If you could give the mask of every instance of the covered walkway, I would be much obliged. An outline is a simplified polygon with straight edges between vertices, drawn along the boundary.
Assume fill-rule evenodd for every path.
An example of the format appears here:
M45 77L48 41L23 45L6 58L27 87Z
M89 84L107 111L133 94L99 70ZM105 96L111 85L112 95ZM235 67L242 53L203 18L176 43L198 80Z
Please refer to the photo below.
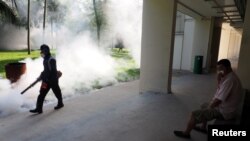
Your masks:
M157 94L151 93L139 94L139 81L130 82L111 87L108 87L92 93L76 97L65 101L65 107L57 112L53 110L53 105L46 106L42 115L33 115L28 112L18 113L9 117L0 119L0 140L3 141L119 141L182 141L183 139L173 136L173 129L183 129L185 126L189 112L198 107L201 103L210 99L216 87L215 84L215 75L196 75L189 73L182 73L175 73L173 79L173 90L174 94L170 95L164 94ZM206 135L195 131L191 133L193 141L204 141L207 139Z

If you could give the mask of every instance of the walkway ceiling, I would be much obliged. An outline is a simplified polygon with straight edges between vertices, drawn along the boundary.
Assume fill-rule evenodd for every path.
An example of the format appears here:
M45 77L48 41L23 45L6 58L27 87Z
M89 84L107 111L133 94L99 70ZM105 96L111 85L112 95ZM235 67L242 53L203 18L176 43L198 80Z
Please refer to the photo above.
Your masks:
M244 20L245 11L246 7L246 1L248 0L178 0L178 11L193 17L196 18L209 19L212 17L218 17L222 18L223 21L226 22L230 23L232 26L237 27L242 27Z

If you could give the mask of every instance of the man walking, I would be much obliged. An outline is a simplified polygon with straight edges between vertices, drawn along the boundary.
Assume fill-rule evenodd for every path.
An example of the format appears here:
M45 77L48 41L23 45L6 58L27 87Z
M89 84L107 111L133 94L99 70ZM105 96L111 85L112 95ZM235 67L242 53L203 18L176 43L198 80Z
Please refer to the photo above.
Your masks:
M40 93L37 99L36 108L32 110L29 111L32 113L37 113L39 114L43 112L42 107L43 109L43 103L46 96L50 89L53 91L58 101L58 103L56 107L53 108L56 110L61 108L64 106L62 98L61 90L59 86L58 79L58 73L56 64L56 60L52 57L51 58L50 48L46 45L44 44L40 46L41 55L44 59L43 63L44 69L38 79L42 80L42 83L40 89Z

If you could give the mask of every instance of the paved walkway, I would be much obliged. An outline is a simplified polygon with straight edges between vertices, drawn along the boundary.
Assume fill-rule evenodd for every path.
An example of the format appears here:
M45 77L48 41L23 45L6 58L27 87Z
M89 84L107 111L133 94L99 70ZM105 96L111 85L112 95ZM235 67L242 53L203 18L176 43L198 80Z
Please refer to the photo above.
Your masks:
M19 113L5 118L0 118L0 141L183 141L183 139L178 138L173 135L173 130L178 129L183 129L185 126L189 112L198 107L203 102L210 99L215 89L214 80L214 75L195 75L187 73L188 74L180 74L173 78L173 95L161 94L139 94L139 81L120 84L112 87L108 87L92 93L76 97L65 101L65 107L62 109L57 111L53 110L53 105L46 106L43 114L37 115L33 115L28 112ZM206 135L193 131L191 135L192 137L191 141L206 141Z

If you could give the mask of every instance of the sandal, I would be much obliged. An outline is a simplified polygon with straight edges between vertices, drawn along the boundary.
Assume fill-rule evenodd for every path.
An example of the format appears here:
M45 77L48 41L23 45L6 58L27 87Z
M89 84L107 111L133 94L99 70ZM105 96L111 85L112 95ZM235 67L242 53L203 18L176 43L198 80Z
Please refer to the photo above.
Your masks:
M191 138L190 134L186 134L182 131L174 131L174 134L179 137L189 139Z

